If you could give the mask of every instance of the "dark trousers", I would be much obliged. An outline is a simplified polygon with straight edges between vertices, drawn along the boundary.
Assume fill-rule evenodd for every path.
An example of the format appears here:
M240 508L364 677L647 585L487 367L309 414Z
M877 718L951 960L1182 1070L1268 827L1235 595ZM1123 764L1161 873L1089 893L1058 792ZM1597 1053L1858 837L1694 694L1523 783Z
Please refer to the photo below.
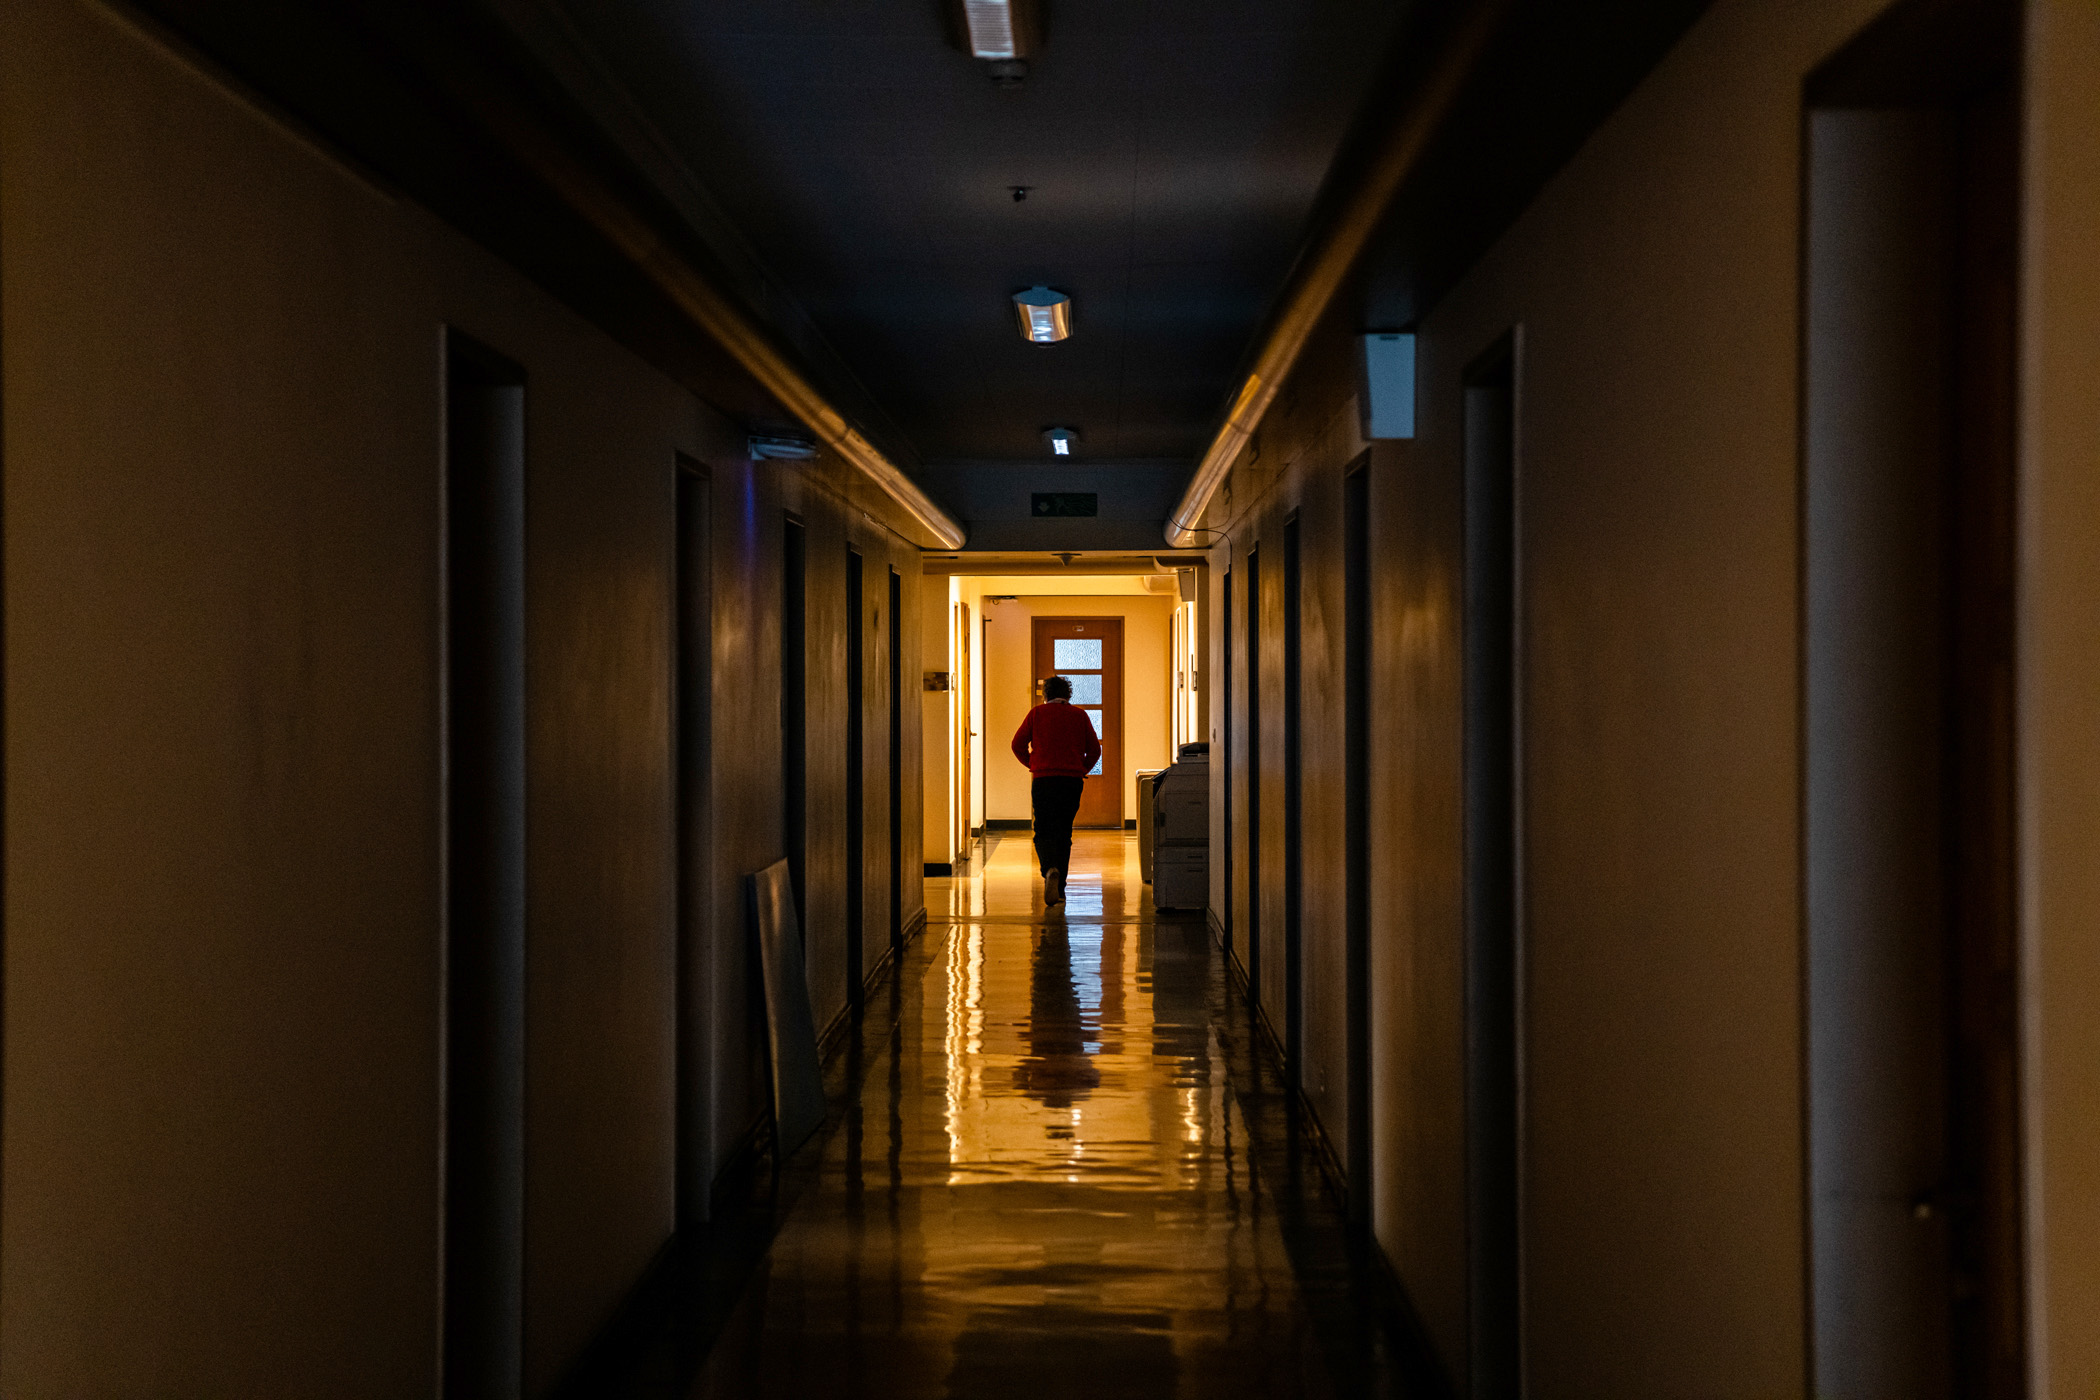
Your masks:
M1034 843L1042 873L1069 869L1073 822L1081 801L1085 779L1080 777L1053 777L1034 777L1032 784L1032 801L1034 820Z

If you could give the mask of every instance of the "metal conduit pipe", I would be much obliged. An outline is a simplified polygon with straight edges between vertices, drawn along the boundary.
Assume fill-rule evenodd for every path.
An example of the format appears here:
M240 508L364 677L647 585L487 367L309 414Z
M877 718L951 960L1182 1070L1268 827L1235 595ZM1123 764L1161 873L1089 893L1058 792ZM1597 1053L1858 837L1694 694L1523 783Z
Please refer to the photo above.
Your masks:
M1414 98L1406 106L1360 182L1345 197L1337 214L1300 258L1290 284L1255 361L1164 529L1165 539L1175 549L1194 545L1199 521L1245 445L1254 435L1278 392L1404 182L1411 173L1508 8L1508 0L1483 0L1458 22Z
M512 109L481 91L465 94L483 119L507 135L511 149L647 276L667 298L721 346L793 416L886 493L931 535L940 549L959 550L967 539L963 527L841 415L759 326L684 257L645 218L606 189L602 181L553 142L545 139Z

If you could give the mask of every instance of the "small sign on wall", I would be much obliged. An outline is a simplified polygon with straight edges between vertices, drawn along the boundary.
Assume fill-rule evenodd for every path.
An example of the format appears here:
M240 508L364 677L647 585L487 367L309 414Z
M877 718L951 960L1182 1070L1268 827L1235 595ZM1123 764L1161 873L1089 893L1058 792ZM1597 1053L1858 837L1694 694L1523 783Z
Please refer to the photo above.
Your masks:
M1059 493L1032 493L1032 517L1042 518L1098 517L1098 497L1097 493L1059 492Z
M1414 334L1378 332L1360 336L1361 367L1359 394L1363 437L1367 440L1411 439L1415 436L1416 338Z
M945 692L952 690L952 673L945 671L928 671L923 674L923 689L929 692Z

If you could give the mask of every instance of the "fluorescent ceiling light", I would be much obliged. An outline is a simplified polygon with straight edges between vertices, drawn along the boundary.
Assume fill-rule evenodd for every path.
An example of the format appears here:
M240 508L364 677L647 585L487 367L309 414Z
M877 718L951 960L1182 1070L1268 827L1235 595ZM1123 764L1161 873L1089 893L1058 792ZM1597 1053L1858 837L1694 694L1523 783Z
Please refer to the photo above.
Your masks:
M1021 332L1025 339L1037 343L1051 343L1063 340L1071 334L1071 299L1067 295L1040 285L1013 295L1012 300L1015 306Z
M1052 427L1044 430L1043 437L1049 442L1054 455L1065 457L1072 455L1074 443L1079 439L1079 433L1075 429L1064 427Z
M964 46L973 57L984 60L1026 60L1037 48L1036 0L950 0L958 12L959 29Z

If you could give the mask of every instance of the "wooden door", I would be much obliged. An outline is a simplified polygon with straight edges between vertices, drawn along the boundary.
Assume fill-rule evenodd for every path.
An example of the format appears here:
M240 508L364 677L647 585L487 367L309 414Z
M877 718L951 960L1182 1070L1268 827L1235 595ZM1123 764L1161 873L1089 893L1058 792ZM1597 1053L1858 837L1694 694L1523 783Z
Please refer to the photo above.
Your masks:
M959 644L956 670L953 681L956 715L956 731L953 741L956 754L956 828L954 849L965 857L971 853L972 739L974 734L971 708L972 622L970 604L958 603L957 630Z
M1123 619L1111 617L1040 617L1033 619L1032 648L1035 701L1042 700L1042 681L1052 675L1062 675L1073 683L1073 703L1086 711L1101 739L1103 756L1087 780L1075 827L1123 827Z

